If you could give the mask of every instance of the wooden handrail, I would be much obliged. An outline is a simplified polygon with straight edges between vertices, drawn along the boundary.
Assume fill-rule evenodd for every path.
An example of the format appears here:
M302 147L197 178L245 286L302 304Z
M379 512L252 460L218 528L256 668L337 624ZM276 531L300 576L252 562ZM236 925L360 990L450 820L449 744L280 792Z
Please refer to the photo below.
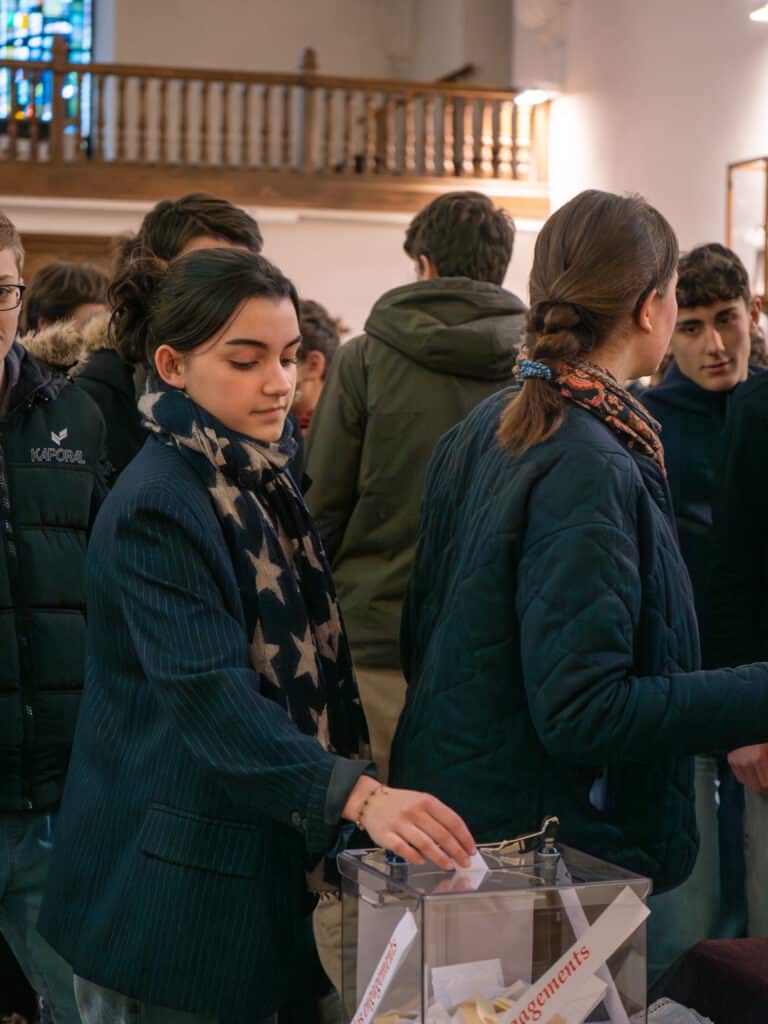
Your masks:
M86 64L68 62L64 70L96 75L146 79L246 83L258 85L323 88L342 91L368 91L406 96L425 95L512 101L522 90L507 90L471 83L463 84L389 79L361 78L315 74L233 71L229 69L216 70L133 64L97 62ZM13 61L1 59L0 69L36 73L54 70L54 62L26 61Z
M53 77L51 108L43 118L36 104L25 114L17 109L14 87L9 111L14 124L0 123L0 162L97 163L115 165L229 169L265 173L290 171L305 175L385 175L415 178L504 178L539 185L547 180L546 106L517 106L517 91L472 84L403 81L318 74L315 50L304 50L298 73L275 73L111 63L82 64L70 62L65 37L54 38L52 61L0 61L0 70L13 81L18 75L35 83L45 74ZM65 100L62 90L66 82L74 86Z

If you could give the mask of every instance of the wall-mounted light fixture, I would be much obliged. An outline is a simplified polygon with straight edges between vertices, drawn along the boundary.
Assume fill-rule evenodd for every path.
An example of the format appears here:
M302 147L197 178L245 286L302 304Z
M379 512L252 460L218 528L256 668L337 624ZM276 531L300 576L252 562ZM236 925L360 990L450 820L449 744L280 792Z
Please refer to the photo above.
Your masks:
M766 3L751 12L750 19L757 22L768 22L768 3Z
M514 99L514 104L525 106L535 106L553 99L557 97L557 92L553 90L539 89L525 89L516 95Z

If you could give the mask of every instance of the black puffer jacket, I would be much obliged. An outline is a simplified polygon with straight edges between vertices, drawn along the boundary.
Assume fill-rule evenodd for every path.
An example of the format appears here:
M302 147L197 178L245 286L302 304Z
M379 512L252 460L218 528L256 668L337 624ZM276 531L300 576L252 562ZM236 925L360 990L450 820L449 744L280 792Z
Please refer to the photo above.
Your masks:
M85 550L90 527L104 491L105 431L102 415L89 397L15 343L5 363L11 389L5 415L0 418L0 684L0 813L52 809L58 804L63 786L83 680L85 620L84 573Z

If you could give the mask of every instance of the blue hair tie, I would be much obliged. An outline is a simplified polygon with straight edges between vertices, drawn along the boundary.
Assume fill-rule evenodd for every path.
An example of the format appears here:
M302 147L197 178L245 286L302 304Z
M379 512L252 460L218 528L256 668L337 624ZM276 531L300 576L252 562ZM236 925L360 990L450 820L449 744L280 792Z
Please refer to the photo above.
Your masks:
M547 365L541 362L533 360L521 359L518 364L518 375L521 380L534 379L552 380L552 371Z

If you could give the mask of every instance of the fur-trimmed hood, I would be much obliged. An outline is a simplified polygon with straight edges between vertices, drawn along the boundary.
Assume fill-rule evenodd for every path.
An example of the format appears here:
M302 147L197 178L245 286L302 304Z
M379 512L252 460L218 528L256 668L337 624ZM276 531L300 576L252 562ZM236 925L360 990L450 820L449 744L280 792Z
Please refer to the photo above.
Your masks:
M110 337L108 314L100 314L90 318L83 327L79 327L71 321L61 321L36 332L30 332L19 339L21 343L31 355L37 358L53 369L66 374L92 352L100 349L113 347Z

